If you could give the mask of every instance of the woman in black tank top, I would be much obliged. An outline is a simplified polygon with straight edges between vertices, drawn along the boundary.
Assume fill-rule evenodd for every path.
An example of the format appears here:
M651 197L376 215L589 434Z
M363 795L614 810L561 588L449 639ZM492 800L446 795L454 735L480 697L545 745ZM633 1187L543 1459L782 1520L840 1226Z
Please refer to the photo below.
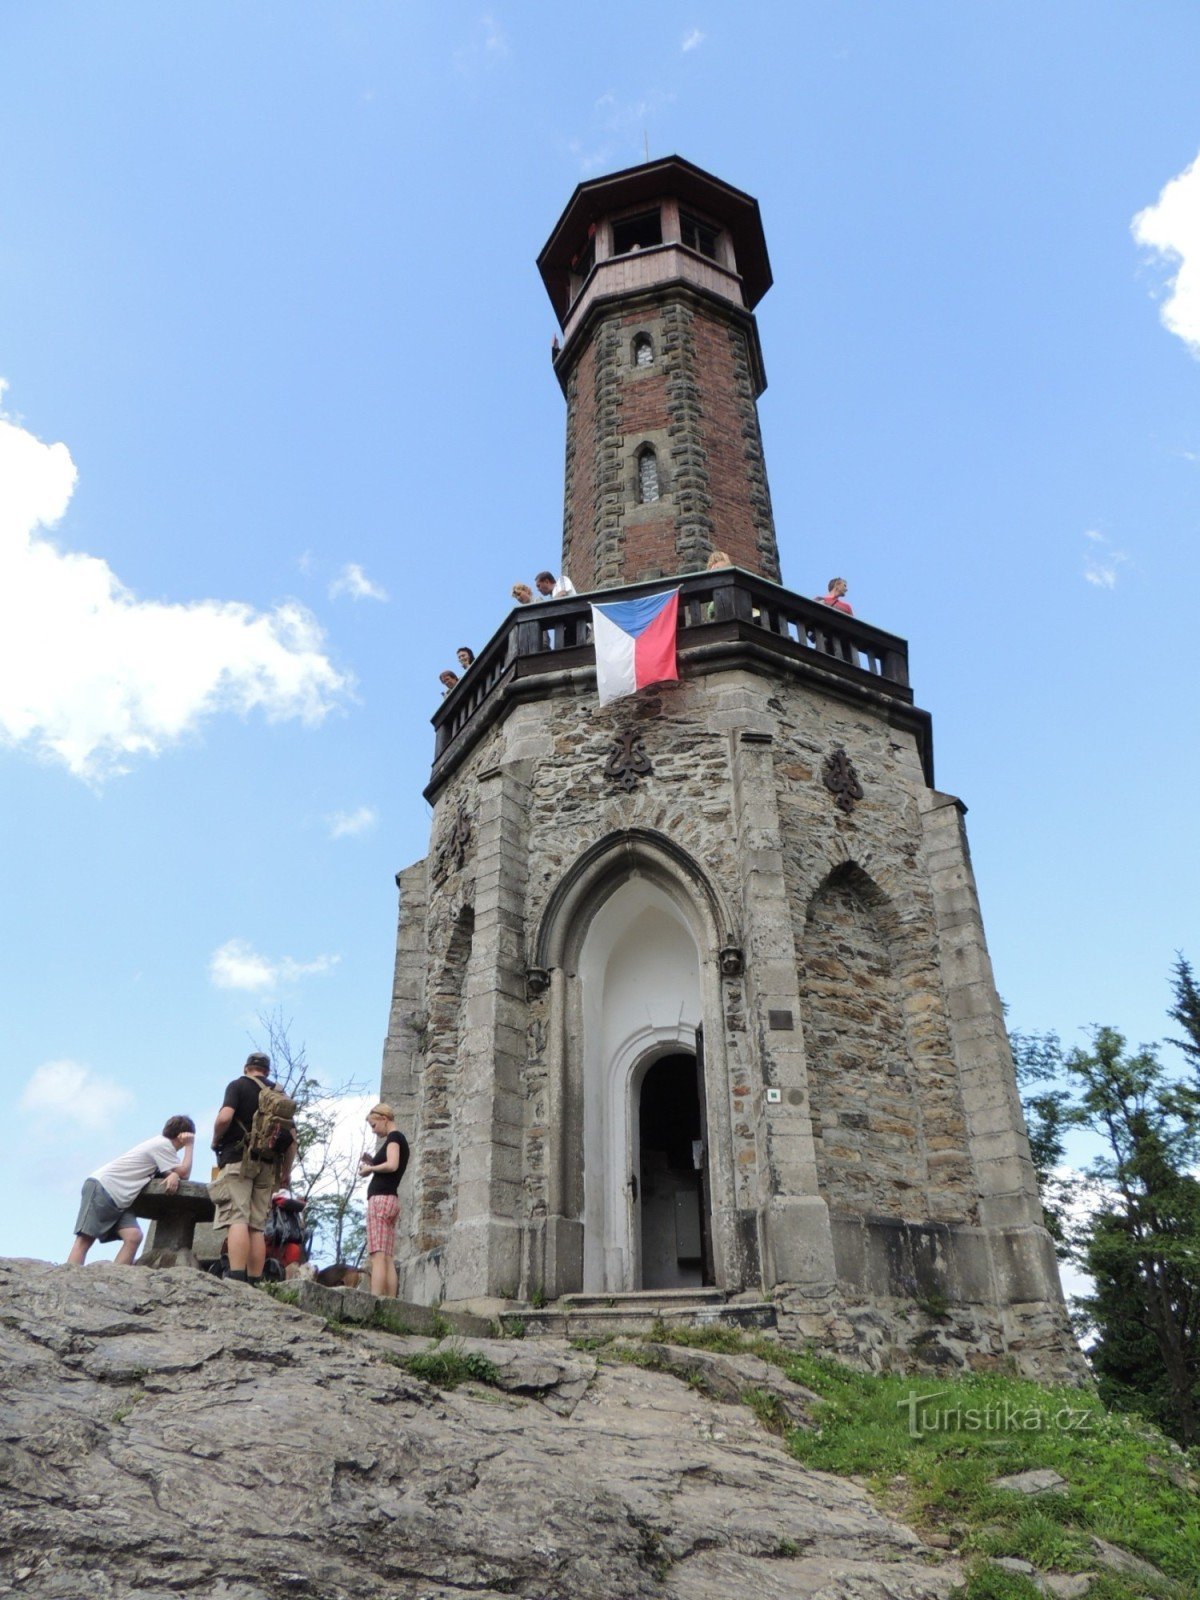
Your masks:
M367 1247L370 1260L371 1292L379 1296L396 1297L398 1285L395 1256L395 1232L399 1214L398 1187L407 1165L409 1152L406 1139L396 1125L391 1106L379 1102L365 1119L373 1133L382 1143L374 1154L364 1153L360 1163L360 1175L370 1175L371 1179L367 1192Z

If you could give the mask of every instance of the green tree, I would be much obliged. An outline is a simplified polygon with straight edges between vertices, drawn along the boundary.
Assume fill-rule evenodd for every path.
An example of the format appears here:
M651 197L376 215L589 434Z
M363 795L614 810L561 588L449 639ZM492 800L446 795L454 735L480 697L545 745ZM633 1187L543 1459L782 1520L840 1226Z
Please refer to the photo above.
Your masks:
M1009 1034L1034 1167L1036 1172L1046 1224L1060 1258L1068 1257L1066 1184L1062 1176L1065 1159L1065 1136L1069 1121L1069 1105L1062 1086L1066 1071L1061 1041L1057 1033L1025 1033L1015 1030Z
M1200 989L1196 985L1190 964L1178 951L1174 968L1174 1004L1169 1010L1168 1015L1185 1030L1187 1038L1172 1040L1187 1058L1200 1085Z
M260 1045L271 1056L276 1083L297 1102L297 1151L292 1174L292 1190L307 1198L303 1225L312 1235L312 1257L357 1265L365 1252L366 1236L364 1191L357 1191L360 1147L348 1148L336 1136L345 1100L364 1091L359 1083L348 1081L331 1088L322 1084L308 1062L305 1044L291 1041L292 1022L278 1009L257 1017L266 1042Z
M1089 1170L1109 1198L1091 1217L1073 1254L1095 1282L1094 1294L1080 1302L1097 1337L1090 1354L1104 1397L1112 1404L1138 1406L1185 1444L1200 1443L1200 1186L1191 1171L1200 1156L1200 1093L1169 1075L1151 1047L1130 1052L1122 1035L1110 1028L1097 1028L1090 1051L1075 1049L1064 1060L1074 1086L1068 1121L1101 1137L1101 1150Z

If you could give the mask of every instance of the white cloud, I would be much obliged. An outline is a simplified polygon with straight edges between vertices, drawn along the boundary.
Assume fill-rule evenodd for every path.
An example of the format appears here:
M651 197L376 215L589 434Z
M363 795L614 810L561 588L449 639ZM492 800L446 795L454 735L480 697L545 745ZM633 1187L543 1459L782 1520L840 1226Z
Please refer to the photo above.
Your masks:
M378 820L378 813L373 807L362 806L351 812L337 812L327 817L331 839L337 839L356 836L368 831L374 827Z
M601 95L594 101L593 110L603 132L586 140L575 138L568 143L568 151L578 159L582 171L586 173L620 160L644 160L649 128L661 111L675 101L674 93L656 91L637 99L623 100L610 91Z
M321 955L308 962L299 962L289 956L273 959L260 954L245 940L233 938L215 950L210 958L208 971L211 983L217 988L262 992L273 990L281 984L292 983L309 976L323 975L331 971L340 961L340 955Z
M102 1128L108 1126L117 1114L133 1103L134 1095L122 1086L97 1074L89 1066L67 1059L44 1062L34 1070L21 1096L21 1109L34 1115L57 1121L64 1119L86 1128Z
M704 40L706 36L699 28L693 28L683 39L681 49L685 54L697 48Z
M510 56L511 50L508 41L496 19L490 14L485 14L477 20L466 44L454 53L454 65L461 73L469 75L479 68L489 69L498 65Z
M217 712L262 710L270 719L294 718L316 724L350 688L350 680L324 654L322 630L308 611L291 601L263 614L240 602L207 600L182 604L139 600L100 558L58 548L45 535L68 509L77 473L65 443L46 444L0 410L0 743L28 747L44 758L60 761L76 776L94 780L127 769L131 756L156 754Z
M306 1114L314 1121L332 1120L331 1136L323 1151L325 1161L319 1172L313 1171L310 1157L310 1171L304 1174L306 1179L315 1179L307 1192L318 1195L334 1192L349 1177L357 1174L358 1159L367 1149L375 1149L375 1136L365 1125L366 1114L380 1101L376 1093L355 1092L336 1096L322 1096L306 1106ZM294 1186L298 1175L293 1175ZM365 1195L365 1184L360 1194Z
M379 585L369 579L360 564L348 563L341 571L329 586L329 598L336 598L342 595L347 595L356 600L366 598L384 601L388 599L387 592Z
M1166 295L1159 314L1165 327L1184 341L1195 355L1200 356L1200 159L1199 155L1189 167L1166 184L1155 203L1136 214L1131 225L1136 242L1172 263L1178 263L1174 276L1168 279Z
M1130 559L1125 552L1114 547L1105 534L1093 529L1085 530L1084 537L1091 543L1092 549L1085 555L1083 573L1085 581L1095 587L1111 590L1116 587L1120 567Z

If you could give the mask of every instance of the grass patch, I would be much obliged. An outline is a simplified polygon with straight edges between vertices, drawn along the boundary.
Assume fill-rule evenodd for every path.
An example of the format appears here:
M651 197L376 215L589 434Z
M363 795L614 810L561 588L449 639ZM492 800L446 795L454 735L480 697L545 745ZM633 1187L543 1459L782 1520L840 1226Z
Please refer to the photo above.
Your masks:
M263 1281L259 1286L261 1290L269 1295L275 1300L281 1303L293 1306L297 1306L299 1302L299 1288L293 1283L280 1283Z
M1171 1446L1136 1417L1111 1413L1091 1394L1071 1389L1052 1389L1009 1377L983 1375L944 1382L896 1375L866 1375L814 1356L796 1356L786 1363L787 1374L822 1396L814 1431L789 1434L791 1453L808 1465L841 1474L866 1476L887 1502L921 1529L948 1532L963 1553L1024 1558L1042 1570L1072 1572L1097 1568L1089 1536L1094 1533L1143 1557L1177 1580L1193 1580L1200 1569L1200 1502L1193 1493L1153 1474L1146 1457ZM1067 1481L1065 1493L1031 1498L992 1487L994 1478L1035 1468L1053 1468ZM969 1600L1024 1600L1025 1591L1012 1587L1018 1575L983 1567ZM1111 1579L1111 1600L1152 1593L1140 1580Z
M791 1427L791 1420L783 1403L779 1396L761 1388L751 1388L744 1391L741 1396L742 1402L751 1409L763 1427L769 1431L784 1437Z
M1160 1600L1169 1596L1200 1597L1200 1496L1161 1471L1163 1457L1184 1463L1176 1447L1137 1416L1109 1412L1092 1393L1069 1388L1050 1388L1006 1375L984 1374L948 1379L858 1372L826 1357L789 1350L772 1340L723 1326L685 1329L658 1324L650 1338L659 1343L760 1356L818 1395L813 1430L788 1430L770 1393L751 1390L742 1396L766 1425L785 1433L790 1453L812 1468L865 1480L891 1512L924 1532L949 1534L957 1553L972 1562L961 1600L1032 1600L1038 1592L1025 1577L995 1566L989 1558L1009 1556L1028 1560L1041 1571L1100 1572L1088 1600ZM1102 1569L1089 1542L1094 1534L1151 1562L1176 1582L1167 1585ZM1032 1498L994 1488L993 1479L1035 1468L1053 1468L1067 1482L1065 1494ZM648 1351L639 1365L662 1365Z
M465 1382L472 1381L494 1387L499 1386L499 1373L494 1363L480 1352L461 1350L452 1345L408 1356L394 1358L397 1364L424 1381L442 1389L452 1389Z
M1026 1576L1010 1572L989 1562L978 1565L965 1585L954 1592L954 1600L1044 1600L1041 1590Z

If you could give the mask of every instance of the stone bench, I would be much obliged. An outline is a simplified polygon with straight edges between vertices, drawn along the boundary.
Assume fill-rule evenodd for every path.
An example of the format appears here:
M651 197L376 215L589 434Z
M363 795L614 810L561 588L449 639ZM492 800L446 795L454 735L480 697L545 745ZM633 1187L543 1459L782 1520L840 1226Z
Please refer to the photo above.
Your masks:
M154 1179L140 1193L129 1208L139 1217L150 1220L152 1225L144 1247L138 1259L138 1265L151 1266L189 1265L199 1269L200 1263L194 1251L195 1232L197 1225L212 1221L215 1209L206 1182L182 1181L174 1193L169 1193L163 1179Z

